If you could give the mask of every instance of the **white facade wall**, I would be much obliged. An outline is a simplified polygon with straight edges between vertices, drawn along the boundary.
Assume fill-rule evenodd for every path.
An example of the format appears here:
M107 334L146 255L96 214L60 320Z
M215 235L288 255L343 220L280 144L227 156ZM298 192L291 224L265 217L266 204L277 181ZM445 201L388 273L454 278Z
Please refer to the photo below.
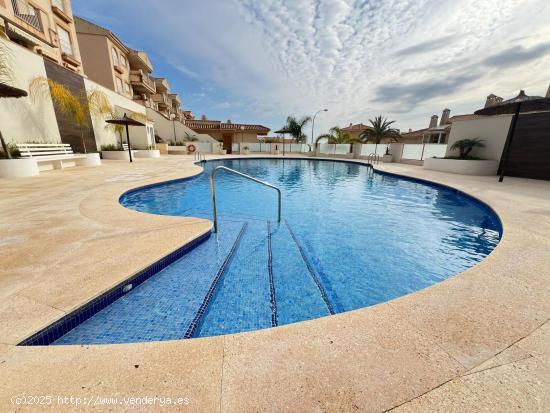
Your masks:
M166 118L156 111L150 108L146 108L147 116L154 122L156 134L166 142L174 142L174 134L178 142L188 141L190 137L194 137L203 142L208 142L217 145L218 142L208 134L201 134L197 133L179 121L173 121Z
M3 135L7 142L18 143L38 142L45 143L57 143L61 142L52 100L49 96L41 97L34 101L31 96L19 99L5 98L0 99L0 126ZM12 42L8 42L0 39L10 51L9 61L11 59L11 80L5 83L29 92L29 85L35 77L46 77L45 65L42 58Z
M470 155L491 160L500 160L502 155L511 121L513 115L499 115L470 120L455 121L453 122L448 142L448 148L446 152L446 156L457 156L459 151L451 151L451 147L457 140L472 138L479 138L484 140L485 148L475 148Z
M118 94L88 79L84 79L86 91L89 92L95 89L101 91L106 95L114 109L117 117L122 117L126 112L129 116L132 112L142 114L145 118L147 115L145 107L132 100ZM93 128L98 148L104 145L112 144L119 145L121 136L117 136L114 127L106 123L105 120L110 118L110 115L99 117L92 117ZM154 126L153 122L147 121L142 121L148 127L130 127L129 130L131 144L133 148L140 149L145 149L154 144ZM126 144L126 135L124 130L122 138Z

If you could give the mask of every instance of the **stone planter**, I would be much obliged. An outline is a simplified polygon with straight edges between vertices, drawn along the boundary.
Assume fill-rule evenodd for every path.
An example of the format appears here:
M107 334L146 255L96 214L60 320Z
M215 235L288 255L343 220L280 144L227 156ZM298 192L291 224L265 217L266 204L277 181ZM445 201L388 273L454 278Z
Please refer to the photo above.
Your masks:
M36 161L32 159L0 159L0 178L9 178L30 177L39 175L39 170L38 165Z
M384 163L392 163L393 161L393 155L389 154L385 154L384 156L383 154L382 161Z
M103 159L110 160L123 160L128 161L130 160L129 153L128 151L102 151L101 154ZM136 151L133 150L132 153L133 157L135 157Z
M424 159L424 169L434 170L438 171L466 175L489 176L496 176L498 170L499 162L494 160L468 160L454 159L432 158Z
M280 150L276 149L278 150L273 150L271 151L271 155L279 156L280 154Z
M138 158L159 158L161 153L160 150L138 150L135 155L137 159Z
M188 153L187 148L186 146L168 146L168 153L171 154L181 155L185 155Z
M101 161L100 154L98 153L87 153L89 154L85 154L85 157L77 159L75 161L76 166L81 166L92 167L99 166L101 165Z
M227 150L223 149L221 151L220 149L218 154L221 155L227 155Z
M241 153L241 154L245 155L249 155L250 154L250 150L248 149L243 149Z

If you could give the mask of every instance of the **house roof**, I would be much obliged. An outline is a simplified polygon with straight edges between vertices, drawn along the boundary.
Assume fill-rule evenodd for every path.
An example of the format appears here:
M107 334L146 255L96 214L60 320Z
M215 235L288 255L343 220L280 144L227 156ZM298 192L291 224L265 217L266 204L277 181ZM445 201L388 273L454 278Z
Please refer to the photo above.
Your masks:
M521 113L529 112L546 111L550 111L550 98L537 96L527 96L524 91L521 91L519 95L514 98L504 101L497 105L486 107L475 112L476 115L483 115L488 116L506 114L513 114L517 109L519 103L522 103L521 108Z
M123 49L126 54L130 53L131 49L122 42L114 33L109 30L89 21L78 16L74 16L75 27L77 34L83 34L98 35L107 37L120 48Z
M206 120L187 120L185 124L190 128L196 131L217 131L238 132L243 131L256 132L260 135L267 135L270 129L262 125L252 124L229 123L225 123L220 121Z
M361 124L351 124L347 127L343 128L341 128L342 131L347 132L361 132L368 129L372 129L372 127L359 123Z

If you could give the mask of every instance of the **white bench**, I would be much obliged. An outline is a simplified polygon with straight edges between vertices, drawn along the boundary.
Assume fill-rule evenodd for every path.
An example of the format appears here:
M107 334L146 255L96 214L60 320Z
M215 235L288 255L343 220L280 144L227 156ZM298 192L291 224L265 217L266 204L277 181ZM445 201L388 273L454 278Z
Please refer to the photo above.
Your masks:
M82 162L85 165L87 156L83 154L75 154L69 144L64 144L60 143L58 144L16 144L16 145L20 152L22 158L31 159L35 160L38 164L43 163L51 163L54 169L63 169L63 161L71 161L78 165Z

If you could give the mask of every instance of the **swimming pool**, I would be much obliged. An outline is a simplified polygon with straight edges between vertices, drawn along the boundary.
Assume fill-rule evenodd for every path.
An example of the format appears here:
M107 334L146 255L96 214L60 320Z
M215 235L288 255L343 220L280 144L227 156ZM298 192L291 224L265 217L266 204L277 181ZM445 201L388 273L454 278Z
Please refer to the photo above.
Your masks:
M349 162L302 159L235 159L204 163L205 172L192 179L165 183L128 192L120 200L121 204L134 210L156 214L212 218L212 210L209 176L214 167L223 165L261 179L279 187L283 195L283 220L278 224L276 192L222 171L217 176L219 231L177 260L59 338L54 344L112 343L175 339L210 336L261 329L320 317L381 303L435 284L474 265L488 255L499 242L502 232L500 220L487 206L468 196L442 186L377 172L364 165Z

